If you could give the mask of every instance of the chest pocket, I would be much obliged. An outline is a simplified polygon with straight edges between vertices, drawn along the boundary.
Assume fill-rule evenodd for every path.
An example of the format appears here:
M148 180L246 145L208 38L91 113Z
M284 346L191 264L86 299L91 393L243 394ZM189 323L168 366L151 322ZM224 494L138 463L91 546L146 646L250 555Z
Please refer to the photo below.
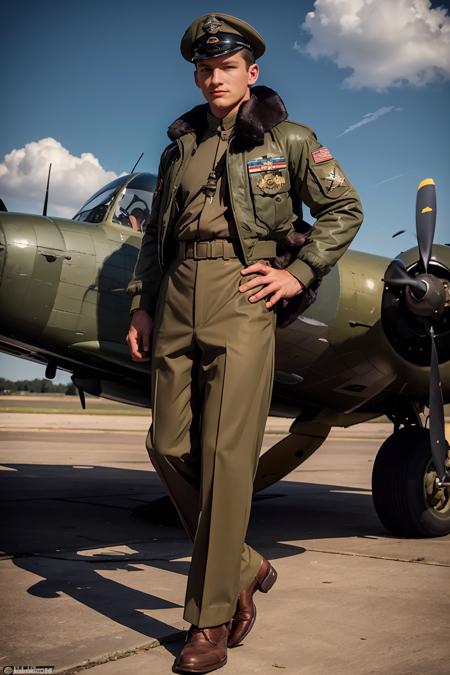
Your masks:
M267 226L269 229L274 230L279 226L293 220L293 213L292 204L289 192L291 186L289 174L287 168L277 170L261 171L249 173L250 186L253 200L256 218Z

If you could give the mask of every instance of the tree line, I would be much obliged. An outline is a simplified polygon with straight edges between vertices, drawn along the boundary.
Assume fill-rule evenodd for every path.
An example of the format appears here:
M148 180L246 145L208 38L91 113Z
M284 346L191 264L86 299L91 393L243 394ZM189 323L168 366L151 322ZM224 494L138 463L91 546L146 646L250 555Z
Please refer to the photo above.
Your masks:
M73 383L59 384L54 384L51 380L44 378L37 378L30 380L18 380L14 381L3 378L0 377L0 393L6 394L11 393L25 392L34 393L62 393L68 395L75 395L77 392Z

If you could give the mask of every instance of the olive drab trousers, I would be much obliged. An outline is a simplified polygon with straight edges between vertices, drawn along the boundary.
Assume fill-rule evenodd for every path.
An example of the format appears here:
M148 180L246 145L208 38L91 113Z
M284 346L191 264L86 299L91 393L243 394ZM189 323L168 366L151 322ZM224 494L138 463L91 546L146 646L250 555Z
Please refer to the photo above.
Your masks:
M267 309L264 301L249 303L250 292L241 293L238 286L256 275L243 277L240 272L244 265L235 258L173 259L163 278L154 319L152 347L152 422L147 439L149 455L168 492L193 543L193 551L187 585L184 616L186 621L200 627L219 625L230 620L235 611L238 594L255 577L263 557L245 543L251 505L253 485L272 392L274 364L275 313Z

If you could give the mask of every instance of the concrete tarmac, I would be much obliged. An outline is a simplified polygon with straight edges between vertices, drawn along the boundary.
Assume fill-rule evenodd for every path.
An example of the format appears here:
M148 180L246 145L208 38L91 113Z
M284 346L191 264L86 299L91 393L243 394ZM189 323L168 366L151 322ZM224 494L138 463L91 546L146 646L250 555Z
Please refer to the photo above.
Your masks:
M183 640L182 608L191 545L164 500L147 504L164 496L164 490L150 464L145 448L146 421L120 416L120 424L87 422L83 415L71 415L70 427L65 426L64 416L0 415L0 452L3 512L1 595L2 599L0 666L53 666L55 674L91 669L95 675L128 675L140 671L155 675L169 673ZM273 562L280 576L270 594L256 594L258 617L254 628L242 646L229 651L228 665L220 671L229 675L284 672L298 675L449 674L450 537L422 540L400 539L389 536L380 524L373 507L370 488L372 464L379 445L392 432L389 424L367 424L334 432L314 456L286 478L255 497L247 541ZM287 424L271 420L263 450L277 442Z

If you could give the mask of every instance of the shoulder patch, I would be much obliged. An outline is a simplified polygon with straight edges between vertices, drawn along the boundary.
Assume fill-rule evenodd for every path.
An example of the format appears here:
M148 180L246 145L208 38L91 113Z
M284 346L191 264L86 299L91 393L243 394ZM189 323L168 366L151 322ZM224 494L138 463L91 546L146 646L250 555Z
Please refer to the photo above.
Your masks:
M322 147L312 152L312 156L314 161L316 164L324 162L334 158L333 157L331 153L327 147L322 146Z
M336 198L338 199L348 191L351 187L344 173L334 158L332 162L325 164L314 165L310 167L310 171L315 178L322 192L325 196L333 199Z

